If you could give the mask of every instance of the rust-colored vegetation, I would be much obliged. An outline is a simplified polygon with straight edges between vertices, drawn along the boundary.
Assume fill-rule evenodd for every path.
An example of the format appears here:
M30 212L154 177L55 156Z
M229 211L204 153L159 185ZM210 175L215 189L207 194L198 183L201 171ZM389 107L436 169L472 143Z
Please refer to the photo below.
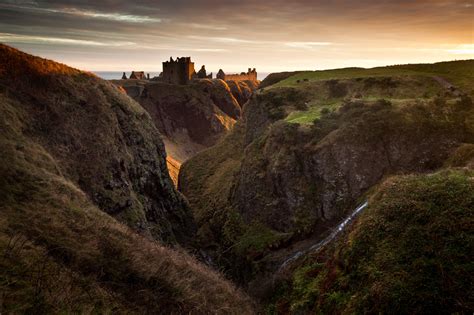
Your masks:
M187 221L186 207L168 178L163 146L148 113L111 84L66 66L22 53L2 44L0 50L0 313L135 313L202 314L209 313L232 314L248 314L253 312L252 301L218 273L205 266L177 246L170 249L155 239L163 238L175 245L180 233L192 235L192 226L167 223L172 217ZM156 208L164 203L171 214L168 218ZM137 223L149 227L137 235ZM123 211L114 218L105 212ZM167 224L174 226L170 231Z

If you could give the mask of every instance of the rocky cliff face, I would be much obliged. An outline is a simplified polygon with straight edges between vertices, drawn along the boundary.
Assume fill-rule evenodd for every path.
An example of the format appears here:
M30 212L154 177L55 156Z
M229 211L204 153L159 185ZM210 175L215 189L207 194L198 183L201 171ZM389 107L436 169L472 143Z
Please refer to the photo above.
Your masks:
M168 174L164 146L159 133L148 113L112 84L99 79L92 75L69 68L63 65L24 54L6 46L1 46L0 82L4 94L11 101L21 105L25 120L22 130L24 134L41 144L57 162L58 172L78 185L99 208L135 229L156 238L170 242L184 241L194 232L194 223L186 201L174 188Z
M269 308L278 314L297 313L349 314L370 312L381 313L467 313L472 307L472 292L471 277L466 277L471 260L468 253L472 250L473 231L469 227L474 214L474 173L466 169L452 169L433 173L389 177L371 191L367 207L345 233L331 245L302 257L287 271L290 275L278 289ZM433 272L433 268L438 268L444 272Z
M311 230L316 222L340 218L345 209L349 209L362 194L388 174L401 173L422 172L440 168L453 150L466 140L464 131L460 128L462 123L451 122L439 116L430 121L423 121L423 115L435 115L428 109L420 109L420 114L409 109L399 110L390 105L385 106L361 104L348 104L341 108L342 113L335 119L327 118L328 123L340 124L340 127L332 131L319 141L314 141L319 131L281 122L273 124L266 130L264 135L257 136L247 147L242 163L232 201L238 205L239 211L248 222L256 219L279 231L298 233ZM261 106L257 101L248 106ZM326 117L322 119L321 125L326 123ZM352 110L350 106L361 106Z
M346 81L320 81L289 88L266 89L258 92L244 108L243 117L229 136L216 146L185 163L180 174L180 189L189 199L197 218L202 244L212 244L209 250L240 279L245 278L246 268L236 264L243 256L262 273L277 256L271 253L305 238L316 238L353 208L361 196L386 176L391 174L427 172L442 167L448 157L464 142L471 142L474 138L470 124L473 117L472 102L468 96L459 97L446 91L431 77L404 77L400 78L358 78ZM300 124L292 123L289 114L295 111L307 115L313 115L315 108L319 107L317 116L310 123ZM221 250L226 250L227 259L222 259ZM263 262L257 267L255 261ZM418 89L408 89L415 85ZM391 100L379 100L385 97Z
M186 244L194 235L193 219L183 198L173 187L166 168L164 148L159 134L148 113L114 86L93 76L54 62L31 56L0 44L0 271L1 313L70 314L108 313L121 314L254 314L251 300L220 275L199 262L179 247L164 246L158 239L171 243Z
M119 80L113 82L120 86L149 112L155 124L164 137L165 146L168 154L174 161L167 166L177 170L175 174L179 173L179 168L182 163L200 151L215 144L220 137L232 128L236 121L241 115L242 108L257 87L259 82L240 82L204 79L193 81L186 85L171 85L157 81L155 82L131 80ZM176 183L178 178L174 177Z

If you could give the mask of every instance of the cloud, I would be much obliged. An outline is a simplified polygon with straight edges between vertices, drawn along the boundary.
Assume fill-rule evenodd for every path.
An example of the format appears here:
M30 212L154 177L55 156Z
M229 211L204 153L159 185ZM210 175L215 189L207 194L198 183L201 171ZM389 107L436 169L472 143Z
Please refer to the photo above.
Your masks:
M112 47L129 46L136 45L132 42L99 42L97 41L65 38L48 37L36 36L23 35L4 33L0 33L0 42L9 43L15 43L30 44L43 43L64 44L86 46L108 46Z
M461 55L474 55L474 44L461 44L463 45L458 45L458 46L452 49L449 49L447 50L449 53Z
M223 31L229 29L225 26L216 25L210 24L203 24L195 23L191 23L189 24L185 24L186 26L198 29L213 30L219 31Z
M194 39L198 40L211 41L221 43L235 44L252 43L259 43L259 42L251 40L242 39L238 38L224 37L214 37L204 36L188 35L190 36L186 36L190 39Z
M308 49L313 49L315 48L329 46L334 44L330 42L287 42L283 45L293 48Z
M118 21L134 23L158 23L163 21L159 18L154 18L147 16L142 16L125 14L115 13L104 13L93 11L82 10L73 8L69 9L66 9L60 10L54 10L54 12L69 14L75 15L81 17L86 17Z
M288 62L301 63L303 59L314 60L319 67L322 61L336 67L336 60L340 60L340 64L346 66L348 60L387 60L412 62L447 59L472 54L473 46L457 44L472 42L472 15L474 7L466 0L361 0L357 1L337 0L270 0L266 1L244 0L104 0L0 0L0 40L9 43L18 43L24 50L56 58L67 54L67 60L92 60L96 69L115 61L122 65L124 59L138 59L143 62L145 57L153 62L178 54L192 55L209 65L215 63L217 67L240 69L238 64L263 65L281 69L286 65L292 69L295 65Z
M39 7L33 2L22 2L16 3L9 2L6 4L1 4L0 2L0 7L30 11L47 13L51 14L68 15L85 18L90 18L108 20L124 22L135 23L157 23L162 22L162 18L151 17L143 15L137 15L118 13L106 13L98 11L78 9L73 7L71 8L67 7L61 8L45 8Z

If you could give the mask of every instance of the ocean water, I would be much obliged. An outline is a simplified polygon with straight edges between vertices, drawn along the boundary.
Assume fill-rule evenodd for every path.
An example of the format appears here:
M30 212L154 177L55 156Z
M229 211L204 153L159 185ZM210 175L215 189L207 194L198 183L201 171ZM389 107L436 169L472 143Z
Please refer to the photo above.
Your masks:
M115 71L94 71L95 74L103 79L110 80L121 79L123 74L123 72ZM152 78L155 76L159 76L160 72L151 72L153 71L147 72L145 70L145 73L149 73L150 74L150 78ZM129 77L131 73L132 72L126 72L127 77Z
M104 79L109 80L121 79L122 77L123 72L117 71L95 71L92 73L94 73L98 76ZM257 72L257 76L259 80L263 80L269 73L263 73ZM154 76L159 76L160 72L156 72L152 71L149 72L145 71L145 73L149 73L151 78L156 77ZM131 73L132 72L126 72L127 77L129 77ZM215 75L218 72L214 72L214 77Z

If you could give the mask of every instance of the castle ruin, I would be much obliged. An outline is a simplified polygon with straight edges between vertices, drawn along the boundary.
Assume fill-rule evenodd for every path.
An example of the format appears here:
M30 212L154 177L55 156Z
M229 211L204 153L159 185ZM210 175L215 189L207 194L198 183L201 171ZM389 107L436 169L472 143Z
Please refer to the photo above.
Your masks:
M145 75L144 71L132 71L131 76L130 74L130 79L140 80L144 80L148 78Z
M175 62L171 56L170 59L171 60L163 62L162 81L167 83L174 84L184 85L188 83L196 74L194 67L194 62L191 61L191 57L178 57Z
M163 70L159 77L156 77L151 80L159 81L171 84L184 85L188 84L191 80L208 79L213 79L213 73L207 74L204 64L198 72L195 71L194 64L191 60L191 57L177 57L175 61L171 56L169 61L162 62ZM248 68L247 73L243 72L239 74L225 74L221 68L218 72L216 78L226 81L230 80L237 81L244 81L248 80L253 81L257 81L257 73L255 68ZM146 77L144 71L133 71L129 78L129 79L144 80L150 80L149 73ZM122 79L128 79L124 71Z
M221 68L219 71L216 76L217 79L220 79L226 81L230 80L235 81L247 81L245 80L256 81L257 79L257 73L255 68L251 69L249 67L247 73L243 72L239 74L225 74L223 70Z
M149 72L146 76L144 71L132 71L132 72L129 78L128 79L125 72L123 72L122 79L123 80L131 79L132 80L149 80L150 78Z
M163 62L163 71L160 77L163 82L173 84L186 85L190 80L205 79L212 79L212 72L208 76L204 64L197 74L194 67L194 62L191 61L191 57L178 57L175 61L171 56L169 61ZM248 73L243 72L239 74L225 74L221 68L216 77L217 79L239 81L243 81L248 80L253 81L257 81L257 73L255 68L248 68Z

